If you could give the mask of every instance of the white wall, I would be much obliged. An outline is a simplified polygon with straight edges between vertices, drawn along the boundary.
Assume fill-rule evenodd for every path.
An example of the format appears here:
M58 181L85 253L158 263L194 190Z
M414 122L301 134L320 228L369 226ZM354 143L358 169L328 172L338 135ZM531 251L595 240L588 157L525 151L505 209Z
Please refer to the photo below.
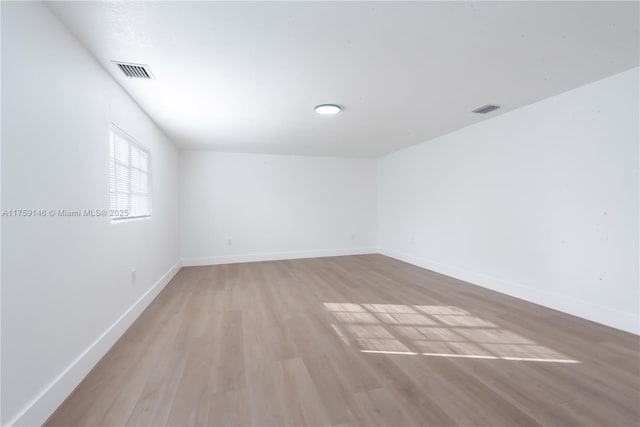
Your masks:
M176 148L58 21L43 4L2 2L2 209L93 209L109 207L108 134L111 121L151 148L153 181L153 218L112 224L108 218L2 218L2 425L14 422L23 425L41 424L82 378L175 271L179 256L179 237L177 204L178 154ZM137 269L137 281L131 284L130 269Z
M628 331L639 333L639 138L639 72L636 68L379 159L378 191L379 243L383 253L496 290Z
M330 158L186 151L181 154L181 191L182 251L185 265L204 264L372 252L376 246L375 217L375 187L376 165L373 159Z

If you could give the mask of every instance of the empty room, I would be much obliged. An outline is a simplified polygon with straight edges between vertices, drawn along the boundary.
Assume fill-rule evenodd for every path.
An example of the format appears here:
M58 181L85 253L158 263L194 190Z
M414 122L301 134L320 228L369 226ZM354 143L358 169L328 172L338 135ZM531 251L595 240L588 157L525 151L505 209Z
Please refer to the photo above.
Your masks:
M636 427L640 418L640 1L386 1L210 2L202 1L1 1L1 272L0 421L1 426L473 426Z

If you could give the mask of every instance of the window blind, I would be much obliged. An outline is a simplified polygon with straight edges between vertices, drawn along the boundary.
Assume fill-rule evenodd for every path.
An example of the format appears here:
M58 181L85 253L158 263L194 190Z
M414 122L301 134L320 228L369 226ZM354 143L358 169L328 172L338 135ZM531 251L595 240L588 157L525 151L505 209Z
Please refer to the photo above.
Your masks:
M121 130L112 124L110 143L110 212L113 220L151 216L150 160L150 152Z

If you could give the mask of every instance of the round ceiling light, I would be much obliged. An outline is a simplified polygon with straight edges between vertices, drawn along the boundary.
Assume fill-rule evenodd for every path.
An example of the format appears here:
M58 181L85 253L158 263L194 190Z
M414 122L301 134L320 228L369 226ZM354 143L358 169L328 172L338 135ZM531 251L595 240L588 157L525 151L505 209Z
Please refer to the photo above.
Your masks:
M333 104L322 104L315 107L315 112L322 115L333 115L337 114L341 112L341 108L339 105Z

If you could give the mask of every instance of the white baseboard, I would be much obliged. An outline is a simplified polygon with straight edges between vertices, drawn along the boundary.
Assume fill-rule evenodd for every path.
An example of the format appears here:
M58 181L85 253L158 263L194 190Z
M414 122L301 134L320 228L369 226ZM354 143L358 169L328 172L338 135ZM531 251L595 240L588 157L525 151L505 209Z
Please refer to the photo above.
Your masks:
M226 264L254 262L284 260L310 258L339 256L358 255L377 253L377 249L372 247L360 247L356 248L331 249L319 250L313 250L249 254L219 256L201 257L183 258L182 265L186 267L191 266L200 266Z
M163 276L104 332L70 364L50 383L42 389L40 393L27 404L20 413L8 422L7 426L31 426L42 425L47 419L67 397L139 316L182 267L180 260L167 272Z
M461 280L530 302L618 329L635 334L640 336L640 317L631 313L623 312L565 295L542 290L525 285L466 270L434 261L415 257L389 249L378 249L380 254L396 259Z

